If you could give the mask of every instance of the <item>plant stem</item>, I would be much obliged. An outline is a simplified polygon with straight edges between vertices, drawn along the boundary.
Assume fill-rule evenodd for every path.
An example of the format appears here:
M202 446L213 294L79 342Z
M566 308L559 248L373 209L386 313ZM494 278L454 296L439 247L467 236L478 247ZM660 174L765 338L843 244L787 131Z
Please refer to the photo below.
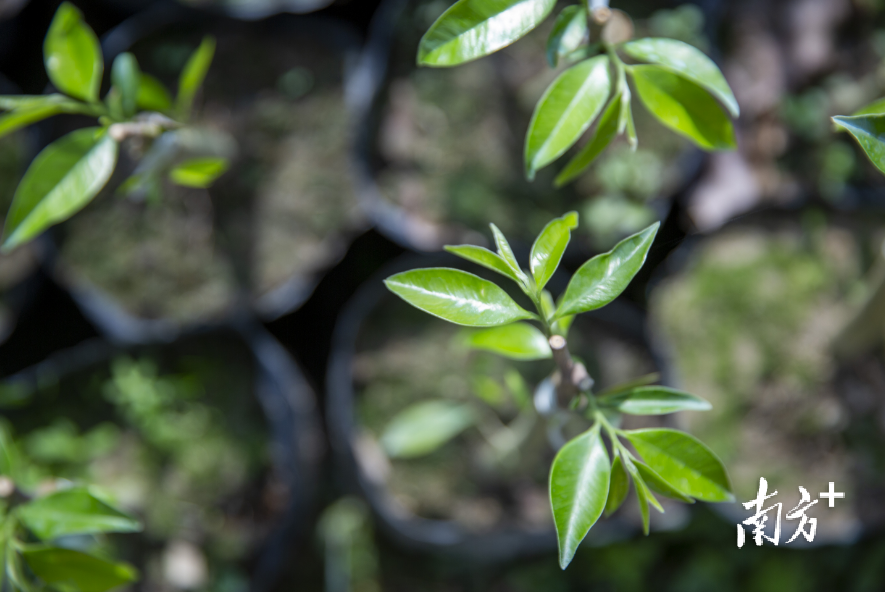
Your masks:
M565 338L559 335L552 335L548 340L558 372L558 378L554 379L556 386L559 405L567 408L573 399L582 393L587 392L592 388L593 381L583 364L574 362L568 350Z

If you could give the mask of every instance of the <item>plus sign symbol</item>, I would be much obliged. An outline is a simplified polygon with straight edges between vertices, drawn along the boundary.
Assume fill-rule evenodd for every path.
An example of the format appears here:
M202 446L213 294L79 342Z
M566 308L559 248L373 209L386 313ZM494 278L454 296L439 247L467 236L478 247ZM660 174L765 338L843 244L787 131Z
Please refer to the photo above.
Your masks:
M819 497L828 499L830 509L834 507L834 502L836 498L845 499L845 492L835 492L835 486L834 482L829 482L829 491L820 493Z

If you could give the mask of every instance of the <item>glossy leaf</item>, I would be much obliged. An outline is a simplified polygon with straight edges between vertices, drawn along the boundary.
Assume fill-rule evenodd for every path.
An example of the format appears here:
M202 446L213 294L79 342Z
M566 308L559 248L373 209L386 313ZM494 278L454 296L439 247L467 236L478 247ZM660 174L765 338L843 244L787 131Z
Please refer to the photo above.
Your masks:
M724 467L716 455L694 437L674 429L660 428L652 428L625 432L626 436L649 466L653 469L664 479L684 494L703 501L733 501L730 482Z
M25 526L41 539L46 540L73 534L89 534L103 532L135 532L141 529L140 523L134 518L108 505L94 497L85 489L72 489L57 492L22 505L18 510L21 519Z
M599 156L617 134L621 113L621 98L619 94L610 101L599 121L589 141L569 162L557 176L555 180L556 187L560 187L572 181L585 171L590 164Z
M73 5L65 1L57 10L47 33L44 43L44 61L47 73L53 85L61 91L73 97L92 102L97 101L103 70L103 61L99 42L93 31L83 21L82 13Z
M507 262L499 255L489 250L482 247L471 245L462 245L456 246L446 245L445 250L465 259L497 272L509 278L518 283L521 283L521 279Z
M597 401L599 405L613 408L622 413L637 415L659 415L673 413L679 411L704 411L712 408L709 402L697 396L682 391L660 386L651 386L647 387L639 387L612 394L598 397Z
M560 565L564 570L573 558L578 546L601 515L605 507L609 489L611 467L607 451L600 435L600 427L598 423L585 433L569 441L556 455L550 472L550 494L553 513L559 544Z
M569 5L564 8L557 17L552 30L548 38L546 50L548 62L554 68L558 66L560 60L577 50L589 36L589 30L587 14L585 7L580 5Z
M739 107L733 93L721 72L714 62L700 50L687 43L673 39L663 38L645 38L625 43L621 47L624 52L639 61L648 62L662 66L694 82L704 88L724 104L733 117L739 117Z
M216 45L215 38L206 35L198 47L189 58L180 75L178 91L176 102L176 109L181 116L189 115L197 92L203 83L213 58Z
M116 57L113 63L111 71L112 84L118 91L120 95L123 111L128 118L134 115L137 109L137 102L140 86L140 70L136 58L131 53L125 52Z
M853 136L872 162L881 172L885 174L885 143L883 139L885 135L885 114L873 114L875 115L837 116L832 118L835 124L848 132Z
M547 17L555 5L555 0L459 0L441 15L421 39L418 50L417 63L421 65L441 67L457 65L492 53L516 41L533 29Z
M498 254L511 269L522 284L527 282L527 278L518 263L508 241L498 227L493 223L489 225L493 233L497 249Z
M440 400L434 400L417 403L407 408L398 414L390 421L381 437L381 443L388 455L394 458L414 458L431 453L475 423L475 414L473 408L469 405Z
M592 258L579 268L570 281L560 301L556 314L557 318L589 311L605 306L621 294L642 266L653 242L660 223L658 222L642 231L623 240L610 251Z
M92 200L107 182L115 167L118 145L107 133L96 138L99 128L84 128L71 133L51 144L38 154L28 169L17 189L6 220L4 250L8 250L31 239L50 226L66 219L81 209Z
M705 150L730 150L736 147L733 125L728 116L716 100L705 90L692 81L657 66L644 65L631 67L630 71L633 76L637 92L643 104L660 122L674 131L688 138Z
M612 464L609 490L604 513L606 517L614 513L623 503L629 492L629 479L625 470L620 456L616 455Z
M515 321L536 318L533 314L521 308L497 285L472 274L455 269L443 268L430 268L407 271L397 274L385 280L385 286L410 304L430 314L456 324L482 327L504 325Z
M569 212L563 216L555 219L548 223L536 239L532 247L530 257L530 268L538 289L543 289L558 267L562 257L570 241L570 232L578 226L578 212Z
M645 464L638 462L634 462L633 464L649 488L669 498L692 504L695 501L681 492L668 482L656 472Z
M208 188L220 176L228 169L229 164L227 159L218 157L207 157L187 160L173 168L169 173L169 178L172 182L182 186L198 188Z
M650 500L654 498L641 476L638 472L634 464L630 462L627 467L631 477L632 477L639 507L643 526L643 531L645 535L649 534L650 527L649 504Z
M610 94L611 84L609 69L609 57L597 56L574 65L562 73L547 89L537 104L530 122L525 145L525 162L529 178L533 178L535 172L553 161L570 148L591 124L603 107Z
M483 350L498 354L511 359L520 360L533 360L546 359L552 356L551 350L547 339L541 331L534 326L526 323L513 323L508 325L475 332L469 335L466 341L471 348Z
M149 74L141 73L139 81L139 85L137 97L137 106L144 110L161 112L168 111L172 106L172 99L166 87L157 79Z
M22 555L34 574L47 584L65 589L75 589L81 592L103 592L134 581L139 577L136 569L127 564L113 562L75 550L44 546L29 546L22 550Z

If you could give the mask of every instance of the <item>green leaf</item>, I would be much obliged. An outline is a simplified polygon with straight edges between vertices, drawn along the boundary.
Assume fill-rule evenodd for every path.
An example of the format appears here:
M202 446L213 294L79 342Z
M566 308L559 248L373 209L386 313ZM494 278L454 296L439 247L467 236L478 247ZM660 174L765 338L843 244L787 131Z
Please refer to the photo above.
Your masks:
M520 360L537 360L551 358L552 354L547 339L541 331L534 326L526 323L513 323L508 325L475 332L469 335L466 341L470 347L495 353L511 359Z
M392 276L385 281L385 286L410 304L430 314L456 324L482 327L503 325L525 319L535 319L536 316L520 307L497 285L472 274L455 269L443 268L429 268L408 271Z
M695 501L678 490L664 479L656 472L645 464L638 462L634 462L633 464L649 488L667 497L688 503L693 504Z
M855 139L875 166L883 173L885 173L885 143L883 139L885 135L885 114L876 114L872 115L844 116L836 116L831 119L838 126L849 132Z
M502 232L498 228L497 226L492 223L490 225L496 244L498 254L511 269L523 285L527 284L527 277L521 269L509 244Z
M558 66L560 60L577 50L589 36L589 29L586 9L579 5L569 5L564 8L556 18L553 28L548 38L546 50L548 62L553 69Z
M99 41L90 27L84 23L82 14L75 6L65 1L57 10L51 24L44 42L44 61L47 73L53 84L61 91L73 97L90 102L97 101L103 70L103 61Z
M182 186L198 188L208 188L220 176L228 169L229 164L227 159L219 157L206 157L188 160L174 167L169 173L169 177L172 182Z
M597 394L598 398L627 391L639 387L651 385L661 379L661 375L657 372L653 372L622 383L617 384L607 388Z
M453 246L447 245L443 249L458 256L504 275L509 278L518 283L522 283L521 279L505 260L502 257L491 251L482 247L470 245L465 245Z
M689 410L694 411L704 411L712 408L709 402L697 396L677 390L660 386L652 386L648 387L639 387L604 396L597 397L597 401L600 406L615 408L618 412L634 415L660 415Z
M673 39L663 38L646 38L625 43L621 47L627 54L639 61L648 62L662 66L700 85L722 102L734 117L739 117L739 107L733 93L721 72L714 62L702 52L690 44Z
M621 98L620 94L612 99L600 119L589 141L569 162L555 178L555 186L560 187L572 181L585 171L590 164L598 157L618 133L621 110Z
M141 74L136 58L131 53L125 52L116 57L112 66L111 75L113 87L117 89L120 95L124 114L127 117L134 115L137 109L137 102L139 91L141 84L140 80Z
M648 536L650 528L649 503L652 499L656 505L657 501L653 496L633 463L629 461L627 468L633 480L634 485L640 510L644 534Z
M644 230L625 239L619 243L610 251L592 258L579 268L570 281L561 299L555 317L559 318L600 308L611 302L621 294L645 262L647 254L661 223L657 222Z
M102 592L134 581L139 577L135 568L127 564L113 562L75 550L45 546L30 546L22 550L22 554L34 574L48 585L86 592Z
M116 162L118 145L108 134L97 135L100 128L85 128L72 132L51 144L38 154L25 174L16 191L6 220L4 250L8 250L33 238L48 227L66 219L81 209L95 197L111 176Z
M853 113L854 116L865 115L872 115L885 114L885 98L880 98L865 106Z
M432 400L414 404L399 413L388 423L381 438L381 443L388 455L394 458L414 458L431 453L475 423L475 413L470 405L441 400Z
M180 75L176 107L177 112L183 117L189 116L196 93L202 85L212 61L215 52L216 42L214 38L206 35L198 47L189 58Z
M514 368L508 368L505 372L503 377L505 385L512 395L519 409L524 409L531 404L532 395L529 386L519 371Z
M10 134L24 127L58 114L63 111L58 105L50 104L44 104L19 108L0 117L0 137Z
M610 93L611 87L608 56L598 56L579 63L561 73L547 89L536 106L530 122L525 145L525 162L529 179L533 178L535 172L553 161L570 148L591 124L603 107Z
M607 517L614 513L622 505L628 494L629 490L629 480L620 456L616 455L612 464L609 490L605 508L604 515Z
M618 126L619 132L625 131L631 150L635 151L638 145L638 140L632 111L631 100L631 93L625 88L622 94L621 113Z
M140 523L134 518L106 504L93 496L85 488L62 491L37 499L19 507L18 512L23 524L43 541L71 534L89 534L103 532L135 532L141 529Z
M638 94L645 107L662 123L676 132L688 138L705 150L730 150L736 147L733 125L728 116L716 100L705 90L693 82L658 66L641 65L630 67L629 71L633 77Z
M650 467L682 493L700 500L713 502L734 500L729 479L723 465L716 455L694 437L674 429L660 428L626 431L625 435Z
M165 112L172 108L172 100L169 92L163 84L157 79L149 74L141 73L139 81L139 85L137 97L137 106L142 109L150 111Z
M566 568L573 558L578 546L601 515L605 507L609 489L611 467L607 451L600 435L600 425L597 423L585 433L569 441L556 455L550 472L550 496L559 545L560 564L562 569Z
M470 61L492 53L514 42L532 30L546 18L555 6L556 0L459 0L439 17L421 39L418 50L417 63L420 65L442 67L455 65Z
M530 256L530 268L538 289L543 289L556 270L570 241L570 231L578 227L578 212L569 212L563 216L555 219L548 223L536 239L533 245Z

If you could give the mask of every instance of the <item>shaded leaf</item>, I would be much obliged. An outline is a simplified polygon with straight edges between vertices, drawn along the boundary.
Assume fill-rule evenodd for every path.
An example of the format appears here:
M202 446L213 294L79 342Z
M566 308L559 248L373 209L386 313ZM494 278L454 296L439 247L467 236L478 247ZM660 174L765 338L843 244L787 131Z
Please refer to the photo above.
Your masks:
M633 77L638 94L643 104L660 122L674 131L688 138L705 150L727 150L736 148L733 125L728 116L716 100L704 89L688 79L656 66L643 65L631 67L629 71Z
M532 30L548 16L555 4L555 0L459 0L437 19L421 39L418 50L417 63L421 65L443 67L464 63L492 53L514 42Z
M638 387L604 396L600 396L596 399L599 405L613 408L622 413L637 415L656 415L667 414L685 410L702 411L711 409L710 403L699 397L682 391L660 386L651 386L647 387Z
M466 341L470 347L495 353L516 360L535 360L551 358L552 354L547 339L541 331L534 326L526 323L514 323L507 325L475 332L469 335Z
M573 558L578 546L603 512L608 495L611 467L607 451L600 435L600 425L597 423L585 433L569 441L556 455L550 472L550 496L559 544L560 565L564 570Z
M608 56L597 56L574 65L559 75L547 89L536 106L530 122L525 145L525 162L529 179L533 178L534 172L552 162L570 148L591 124L603 107L610 93L611 87Z
M31 239L50 226L66 219L84 207L101 189L107 182L115 166L118 144L107 134L97 136L100 128L84 128L71 133L51 144L41 151L30 165L17 189L6 220L4 250L8 250Z
M556 314L557 318L589 311L604 306L621 294L642 266L661 223L657 222L648 228L625 239L619 243L610 251L592 258L579 268L570 281L560 301Z
M875 166L883 173L885 173L885 144L881 138L885 138L885 114L870 114L872 115L838 116L832 118L833 122L838 126L849 132L855 139Z
M623 465L620 455L616 455L612 464L609 490L604 513L606 517L610 516L622 505L628 494L629 490L629 479Z
M664 479L656 472L645 464L638 462L634 462L633 464L649 488L669 498L692 504L695 501L678 490Z
M50 104L45 104L19 108L11 112L0 116L0 137L7 135L29 125L58 114L63 111L58 105Z
M189 58L180 75L176 105L177 112L182 116L188 116L191 111L193 101L206 76L214 55L216 45L215 38L206 35L198 47Z
M663 38L647 38L627 42L621 46L624 52L637 60L656 64L664 67L700 85L722 102L734 118L739 116L739 107L732 91L718 67L711 59L698 49L687 43L673 39Z
M207 188L228 169L229 164L227 159L218 157L207 157L188 160L174 167L169 173L169 178L172 182L182 186L198 188Z
M141 85L140 80L141 74L135 55L125 52L116 57L112 65L111 73L112 83L119 93L124 115L127 117L134 115L137 109L137 102L139 91Z
M475 423L475 413L470 405L441 400L433 400L414 404L399 413L388 423L381 438L381 443L388 455L395 458L413 458L431 453Z
M579 49L589 35L589 29L586 9L580 5L569 5L564 8L557 17L547 41L546 51L548 62L554 68L558 66L560 60Z
M521 284L521 279L506 261L499 255L489 250L482 247L470 245L464 245L454 246L446 245L445 250L465 259L502 274L516 282Z
M497 285L472 274L455 269L443 268L430 268L413 270L397 274L385 280L385 286L410 304L428 313L456 324L481 327L502 325L520 320L537 318L533 314L521 308Z
M662 428L652 428L624 432L626 436L649 466L682 493L703 501L733 501L730 482L724 467L716 455L694 437L674 429Z
M90 27L84 23L82 14L75 6L65 1L57 10L51 23L44 42L44 61L47 73L54 86L63 92L73 97L92 102L97 101L103 70L103 62L99 41Z
M530 268L538 289L543 289L556 270L570 241L570 231L578 226L578 212L569 212L563 216L555 219L548 223L536 239L532 247L530 257Z
M617 134L621 115L621 97L619 95L612 99L600 119L592 136L585 146L572 158L555 179L555 186L560 187L572 181L585 171L590 164L599 156Z
M81 592L103 592L136 580L139 575L133 566L123 563L116 563L75 550L44 546L31 546L22 550L22 555L34 574L48 585L75 589Z
M872 115L885 114L885 98L880 98L865 106L853 113L854 116L865 115Z
M657 501L651 493L635 466L633 462L628 462L626 467L633 481L641 516L643 527L643 531L645 535L649 534L650 527L649 504L653 499L655 504Z
M519 371L514 368L508 368L505 372L503 377L505 385L512 395L518 407L523 409L530 405L532 396L529 386Z
M19 507L18 512L23 524L41 539L45 540L73 534L89 534L103 532L135 532L141 529L140 523L134 518L114 508L94 497L85 489L72 489L57 492L30 502Z
M602 397L613 394L624 392L635 388L649 385L660 380L661 376L659 372L653 372L622 383L617 384L607 388L597 394L597 397Z
M141 73L137 97L137 106L144 110L161 112L168 111L172 106L172 99L170 93L162 83L157 79L149 74Z

